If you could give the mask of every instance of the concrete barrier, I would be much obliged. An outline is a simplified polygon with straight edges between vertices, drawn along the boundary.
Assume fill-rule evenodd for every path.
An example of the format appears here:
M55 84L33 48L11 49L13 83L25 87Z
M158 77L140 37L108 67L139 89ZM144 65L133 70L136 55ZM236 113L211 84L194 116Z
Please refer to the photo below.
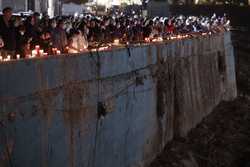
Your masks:
M165 145L169 141L178 136L184 136L204 118L220 101L234 99L237 95L234 64L234 56L230 32L215 35L148 45L118 49L110 51L86 53L72 56L68 55L41 59L34 59L5 63L0 65L0 162L1 166L30 167L122 167L138 167L147 165Z

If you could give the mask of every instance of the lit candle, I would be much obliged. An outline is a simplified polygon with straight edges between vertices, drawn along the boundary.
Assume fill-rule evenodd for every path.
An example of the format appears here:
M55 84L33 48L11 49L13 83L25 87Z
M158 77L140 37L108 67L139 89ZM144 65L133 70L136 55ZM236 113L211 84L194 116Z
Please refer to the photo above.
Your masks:
M20 59L20 54L17 54L16 57L18 59Z
M115 45L119 45L120 42L119 39L115 39L114 42Z
M44 50L39 50L39 55L42 56L44 55Z
M56 48L52 48L52 54L56 54L56 50L58 50Z
M36 57L37 53L37 51L36 50L32 50L32 57Z
M8 61L12 58L11 57L9 54L7 57L7 61Z
M162 37L158 37L158 41L161 42L163 41L163 38Z
M3 57L1 55L0 57L0 61L3 61Z
M56 54L61 54L61 51L60 50L56 50Z
M171 36L170 39L172 40L177 38L175 36Z
M102 47L99 48L100 51L107 50L109 48L106 46Z
M147 38L146 36L145 41L146 42L150 42L150 38Z

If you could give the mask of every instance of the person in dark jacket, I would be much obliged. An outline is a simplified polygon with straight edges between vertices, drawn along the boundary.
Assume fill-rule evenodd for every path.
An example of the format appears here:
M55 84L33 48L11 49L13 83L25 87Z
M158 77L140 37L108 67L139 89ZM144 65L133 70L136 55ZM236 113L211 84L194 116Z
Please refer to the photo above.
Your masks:
M14 24L11 20L12 16L12 9L9 7L7 7L3 9L3 14L0 18L0 36L4 43L3 52L4 54L2 55L6 56L8 54L14 56L16 48L16 30Z
M65 25L63 20L59 20L59 21L56 28L55 29L53 34L52 35L52 43L53 47L58 49L62 52L65 52L66 46L68 44L67 37L65 29Z
M25 26L23 25L22 25L18 27L17 32L17 44L16 53L20 55L22 57L20 58L25 58L26 54L25 56L25 48L27 44L28 46L28 38L26 32Z
M31 44L31 45L33 49L35 45L38 45L39 39L39 33L35 25L35 17L33 16L29 16L26 21L25 24L26 34L29 39L32 39Z

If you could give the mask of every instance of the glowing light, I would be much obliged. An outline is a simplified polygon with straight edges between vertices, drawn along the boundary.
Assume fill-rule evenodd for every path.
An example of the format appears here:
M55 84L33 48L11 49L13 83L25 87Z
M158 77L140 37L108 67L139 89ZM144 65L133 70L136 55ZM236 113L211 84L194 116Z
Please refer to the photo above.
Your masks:
M150 42L150 38L146 37L145 40L145 42Z
M56 54L59 54L57 55L61 54L61 51L60 50L56 50Z
M119 45L120 43L119 39L115 39L114 41L114 45Z
M161 37L157 37L159 38L155 38L151 41L154 42L162 42L163 40L163 38Z
M16 57L18 59L20 59L20 54L17 54Z
M28 58L32 58L32 55L29 54L24 57Z
M99 49L100 51L105 50L106 50L110 47L106 46L104 47L100 47Z
M0 57L0 61L3 61L3 57L1 55Z
M39 54L40 56L44 56L44 50L39 50Z
M36 57L37 53L37 50L32 50L31 58L32 57Z
M177 38L175 36L171 36L170 39L173 40Z

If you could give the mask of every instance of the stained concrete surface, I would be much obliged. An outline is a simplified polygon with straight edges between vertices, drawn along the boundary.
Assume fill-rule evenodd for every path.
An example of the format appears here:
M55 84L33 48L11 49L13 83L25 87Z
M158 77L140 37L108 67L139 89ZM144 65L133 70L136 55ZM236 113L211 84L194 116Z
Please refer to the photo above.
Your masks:
M0 161L2 166L28 167L39 166L44 167L48 166L75 167L108 167L112 166L127 167L145 166L163 149L167 142L176 137L184 136L204 118L220 101L233 99L237 96L233 50L230 33L226 32L214 35L150 45L146 45L111 51L89 53L72 56L68 55L44 59L33 59L7 63L0 66Z
M222 102L214 109L212 113L201 122L196 128L192 129L188 136L184 138L178 138L168 143L161 154L152 162L151 167L176 167L174 166L183 167L211 167L209 166L218 167L249 167L250 165L250 110L250 80L249 82L250 74L250 57L249 46L250 42L249 37L250 33L247 31L242 31L238 30L232 32L232 39L235 50L236 64L236 73L238 94L238 98L234 100L226 102Z

